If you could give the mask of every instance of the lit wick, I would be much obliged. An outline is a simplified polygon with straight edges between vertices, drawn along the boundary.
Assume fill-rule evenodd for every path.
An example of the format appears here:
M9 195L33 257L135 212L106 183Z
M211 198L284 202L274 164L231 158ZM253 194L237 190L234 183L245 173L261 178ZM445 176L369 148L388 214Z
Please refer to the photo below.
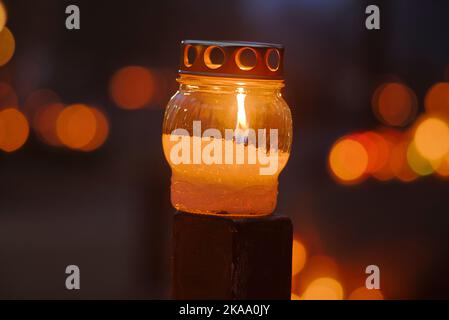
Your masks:
M247 144L248 142L248 126L246 114L245 105L246 94L244 93L243 92L243 88L238 88L237 91L239 92L236 97L237 99L237 105L238 109L237 114L237 119L235 135L235 139L236 143L242 143Z

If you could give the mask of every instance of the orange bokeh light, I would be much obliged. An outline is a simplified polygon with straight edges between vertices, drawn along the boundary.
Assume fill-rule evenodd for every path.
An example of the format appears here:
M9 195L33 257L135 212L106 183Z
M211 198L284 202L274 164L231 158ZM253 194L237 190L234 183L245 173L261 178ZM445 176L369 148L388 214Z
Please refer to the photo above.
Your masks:
M405 140L394 145L391 151L390 158L390 166L391 170L397 179L403 182L410 182L416 179L418 176L412 169L409 165L407 155L408 154L409 142Z
M13 35L10 30L6 27L4 27L0 32L0 66L2 66L8 63L14 54L15 48L15 40Z
M57 134L57 130L56 126L57 120L60 114L64 109L63 105L59 103L53 103L45 106L37 110L33 119L33 126L42 140L48 144L55 146L59 146L62 144Z
M395 82L389 82L391 83L382 84L376 91L373 96L372 103L373 110L378 119L385 124L393 126L403 126L407 124L416 116L417 108L417 98L413 91L408 87L403 84Z
M92 111L96 119L96 131L94 136L92 140L82 148L80 148L84 151L92 151L98 148L103 145L107 138L109 134L109 123L104 113L96 108L89 109Z
M300 296L299 296L296 294L292 293L291 296L291 300L300 300Z
M155 94L155 80L153 75L148 69L137 66L129 66L121 69L114 74L111 80L109 89L112 100L120 107L126 109L138 109L147 106L151 101Z
M336 142L332 147L329 157L329 167L334 177L339 181L345 183L354 183L360 181L364 176L368 167L368 153L362 144L353 138L346 137Z
M2 2L0 0L0 33L6 24L7 20L7 13L5 8Z
M439 177L444 178L449 178L449 152L437 165L435 169L435 172Z
M322 277L324 278L319 278L311 282L302 295L301 299L308 300L342 300L344 295L343 288L341 284L336 280L332 278L326 277Z
M28 122L24 115L16 108L8 108L0 111L0 149L7 152L12 152L17 150L27 141L29 134L29 127Z
M384 297L381 291L382 290L374 289L368 289L365 287L360 287L356 289L349 295L348 300L384 300Z
M66 146L72 149L84 151L91 151L100 147L105 141L109 132L109 127L108 122L104 114L99 110L83 104L75 104L67 107L58 115L56 122L56 131L58 139Z
M17 95L12 87L8 84L4 82L0 82L0 109L6 108L17 107L18 105L18 99Z
M449 116L449 83L445 82L441 82L432 86L428 91L425 98L425 105L426 111L432 114L440 115L444 115Z
M292 284L293 288L292 293L297 294L304 298L303 295L315 280L321 278L328 278L335 279L335 281L339 281L340 274L338 266L334 259L328 256L322 255L314 255L307 259L307 263L301 273L296 276L296 282Z
M87 105L79 104L75 104L65 108L58 116L56 126L58 136L61 142L68 147L74 149L81 149L90 143L95 136L96 128L96 118L94 114Z
M359 134L354 134L352 137L363 145L368 154L368 160L367 173L375 173L382 169L388 163L389 157L389 148L384 138L380 135L374 132L370 131Z
M295 239L293 242L292 257L292 274L295 275L299 273L304 267L306 262L307 256L306 250L305 247L299 240Z
M381 167L372 174L377 179L381 181L386 181L394 178L395 174L392 169L391 164L391 159L393 150L396 144L400 142L402 138L402 134L398 131L390 129L385 129L378 133L382 137L383 147L386 148L382 151L386 161L382 167Z
M31 93L27 98L24 105L24 110L26 114L30 117L34 117L34 116L40 109L52 104L60 104L61 102L60 98L54 91L47 89L40 89Z
M430 117L425 119L420 123L416 129L414 139L415 145L418 152L425 158L430 161L438 160L445 156L445 154L449 152L449 126L442 120L434 117Z

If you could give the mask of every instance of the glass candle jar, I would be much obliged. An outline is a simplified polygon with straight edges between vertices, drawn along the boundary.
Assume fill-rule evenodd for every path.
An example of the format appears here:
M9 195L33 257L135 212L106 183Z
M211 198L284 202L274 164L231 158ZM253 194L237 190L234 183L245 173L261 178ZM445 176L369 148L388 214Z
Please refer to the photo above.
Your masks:
M257 215L269 215L274 211L277 199L278 177L288 161L292 139L292 123L290 109L282 97L281 90L284 86L282 78L282 64L283 48L279 45L239 42L183 41L179 84L179 89L169 102L164 117L162 142L165 156L172 170L171 191L171 200L174 207L180 211L202 214Z

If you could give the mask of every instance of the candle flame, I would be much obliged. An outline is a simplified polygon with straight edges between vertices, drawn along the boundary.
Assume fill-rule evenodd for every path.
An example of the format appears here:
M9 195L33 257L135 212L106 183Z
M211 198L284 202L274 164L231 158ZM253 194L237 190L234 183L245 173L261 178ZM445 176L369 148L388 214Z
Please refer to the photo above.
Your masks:
M240 143L246 141L248 137L248 124L246 114L245 105L246 93L243 93L243 89L239 87L237 97L237 105L238 109L237 112L236 135L236 141Z

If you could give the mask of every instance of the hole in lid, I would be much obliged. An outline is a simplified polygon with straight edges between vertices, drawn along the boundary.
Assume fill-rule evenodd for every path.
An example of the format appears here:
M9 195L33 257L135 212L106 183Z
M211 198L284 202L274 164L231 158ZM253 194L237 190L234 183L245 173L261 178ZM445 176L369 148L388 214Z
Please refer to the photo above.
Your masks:
M197 56L197 52L195 47L191 45L187 45L184 50L184 63L186 67L191 67L195 61Z
M204 61L207 67L211 69L217 69L221 67L224 64L225 56L223 49L217 46L210 46L205 50L204 57Z
M254 49L249 47L245 47L238 50L236 54L235 60L238 67L242 70L247 71L251 70L256 66L257 62L257 53Z
M278 50L279 49L275 49L271 48L273 49L269 49L266 54L266 64L269 70L273 72L277 71L279 69L280 63L280 54Z

